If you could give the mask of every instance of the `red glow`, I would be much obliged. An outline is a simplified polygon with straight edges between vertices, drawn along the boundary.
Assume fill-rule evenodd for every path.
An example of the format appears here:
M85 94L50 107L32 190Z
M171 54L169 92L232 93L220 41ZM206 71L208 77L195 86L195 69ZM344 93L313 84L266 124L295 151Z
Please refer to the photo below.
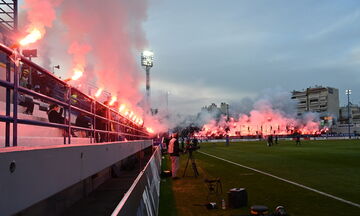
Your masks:
M271 109L266 110L254 110L250 112L250 115L242 115L237 119L231 118L228 122L225 116L218 122L212 120L203 126L202 130L196 136L205 136L209 137L224 136L227 134L231 136L265 136L273 134L280 135L290 135L296 132L302 134L313 135L328 131L328 128L320 129L319 121L315 120L315 115L310 114L302 119L298 119L284 116L281 112Z
M76 68L72 71L74 71L74 73L72 77L71 76L71 80L75 80L73 81L80 79L78 78L82 77L83 73L83 71L77 68Z
M121 104L119 108L119 112L122 112L125 108L126 107L125 104Z
M146 128L147 132L152 133L154 133L154 130L151 128L148 127Z
M116 96L112 96L111 101L110 99L109 105L111 106L116 102L117 98Z
M104 89L100 88L96 91L95 96L97 99L101 94L103 90Z
M33 28L27 32L30 33L22 39L21 39L19 43L20 43L21 46L25 46L29 44L34 43L38 40L42 38L42 34L40 30L36 28Z

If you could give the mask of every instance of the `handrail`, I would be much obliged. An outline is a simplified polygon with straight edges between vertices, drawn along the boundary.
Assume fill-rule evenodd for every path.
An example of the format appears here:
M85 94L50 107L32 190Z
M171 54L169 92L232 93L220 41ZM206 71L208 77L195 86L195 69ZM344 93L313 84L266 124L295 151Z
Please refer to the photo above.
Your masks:
M96 138L93 136L102 136L107 135L105 140L109 140L110 136L124 136L130 139L149 139L149 134L143 126L137 126L129 119L125 117L115 110L96 100L92 97L71 86L48 71L21 55L19 55L19 61L23 63L18 66L10 61L10 56L14 54L15 51L0 43L0 52L7 54L6 71L6 81L0 79L0 87L4 87L6 90L6 115L0 115L0 122L6 122L6 129L5 145L6 147L10 146L10 123L13 123L13 146L17 146L17 124L24 124L58 128L67 130L66 136L70 145L71 141L71 132L74 130L78 130L90 132L90 139ZM65 124L61 124L41 121L18 118L17 103L18 105L18 94L25 94L46 102L58 104L64 108L64 115L66 120ZM63 99L55 98L32 90L19 85L20 68L25 65L29 66L31 71L36 73L40 72L48 78L52 79L59 88L57 92L59 96L64 97ZM81 127L71 124L72 113L81 113L90 118L91 128ZM98 107L104 108L107 117L102 116L97 114L96 109ZM13 112L11 117L10 108L11 101L10 96L10 90L13 90ZM100 121L106 124L105 130L97 128L97 121ZM76 98L72 98L73 93L81 96L82 100ZM114 125L119 131L111 131L111 125ZM77 102L81 102L87 109L80 108L80 103ZM13 71L13 81L10 81L10 75ZM74 104L74 99L78 105ZM104 137L99 141L104 141ZM64 139L64 144L66 144L66 139ZM12 66L13 70L10 69Z

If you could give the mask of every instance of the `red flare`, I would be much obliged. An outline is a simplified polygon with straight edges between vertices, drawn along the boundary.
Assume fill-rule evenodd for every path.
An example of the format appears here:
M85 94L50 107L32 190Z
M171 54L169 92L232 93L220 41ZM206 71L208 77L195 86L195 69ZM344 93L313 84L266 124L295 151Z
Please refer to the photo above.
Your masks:
M101 94L103 90L102 88L99 88L95 94L95 97L98 98Z
M146 128L147 132L152 133L154 133L154 130L151 128L148 127Z
M20 43L21 46L25 46L29 44L34 43L38 40L42 38L42 34L40 30L36 28L34 28L28 32L30 33L22 39L21 39L19 43Z
M78 69L74 69L74 74L71 78L71 80L75 80L74 81L78 79L83 75L83 71L82 71Z
M125 104L121 104L119 108L119 112L122 112L125 108L126 107Z
M111 106L116 102L117 98L116 96L112 96L111 101L109 103L110 107Z

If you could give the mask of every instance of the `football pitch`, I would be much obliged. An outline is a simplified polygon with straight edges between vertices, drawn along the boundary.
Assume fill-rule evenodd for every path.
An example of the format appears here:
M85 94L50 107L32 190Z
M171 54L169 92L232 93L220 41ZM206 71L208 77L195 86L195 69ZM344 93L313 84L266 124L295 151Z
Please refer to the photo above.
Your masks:
M193 171L191 166L187 168L186 177L176 180L167 179L162 182L160 201L160 215L249 215L249 207L253 205L267 205L271 213L279 205L284 206L288 213L293 216L298 215L306 216L333 215L355 216L360 214L360 140L327 140L325 141L302 141L301 146L297 146L291 141L280 141L272 147L267 147L264 141L260 142L243 142L231 143L228 147L223 143L201 143L201 149L194 154L200 174L197 178L193 177ZM208 210L202 205L210 201L215 201L221 209L221 203L214 195L208 196L208 186L203 182L206 178L210 179L218 177L221 179L223 190L221 197L227 201L227 191L232 188L246 188L248 195L248 206L239 209L213 210ZM181 166L179 173L182 177L187 159L187 155L182 155L181 160ZM172 189L172 193L163 190L163 188ZM165 204L176 208L165 208Z

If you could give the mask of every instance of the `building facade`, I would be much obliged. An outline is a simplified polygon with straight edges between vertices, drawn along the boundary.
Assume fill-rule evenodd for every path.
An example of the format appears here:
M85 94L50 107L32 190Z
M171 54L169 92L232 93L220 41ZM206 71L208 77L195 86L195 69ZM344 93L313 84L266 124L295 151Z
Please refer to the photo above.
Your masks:
M212 105L202 107L201 111L203 112L204 111L215 114L222 115L228 115L229 107L228 103L222 102L219 107L214 103L210 104Z
M350 103L350 105L349 109L350 113L348 113L348 106L342 106L340 109L339 118L339 122L345 124L351 122L349 123L353 123L360 124L360 109L359 105L354 104ZM350 122L349 120L350 118Z
M335 123L339 117L339 90L335 88L329 87L316 86L314 87L309 87L304 90L300 91L292 91L292 99L297 101L297 110L299 116L307 112L314 112L319 113L321 119L326 121L330 120Z

